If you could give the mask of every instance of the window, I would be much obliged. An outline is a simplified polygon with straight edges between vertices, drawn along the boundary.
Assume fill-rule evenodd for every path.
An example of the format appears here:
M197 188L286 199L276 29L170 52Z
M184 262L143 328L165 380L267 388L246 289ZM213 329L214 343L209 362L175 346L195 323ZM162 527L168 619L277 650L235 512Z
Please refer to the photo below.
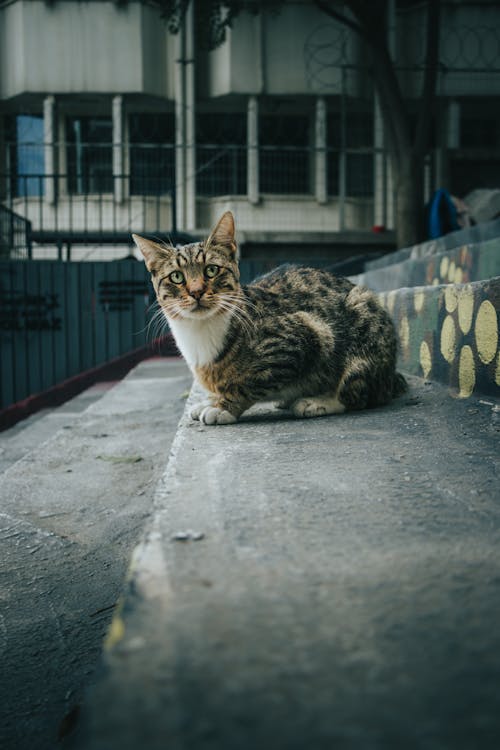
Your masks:
M483 115L479 117L473 117L465 116L461 118L460 129L460 144L462 148L476 148L483 149L500 147L500 138L498 122L498 118Z
M268 115L259 117L259 155L260 189L262 193L295 194L306 194L310 193L309 142L309 118L305 116L283 115Z
M174 115L169 113L152 113L148 114L131 114L129 118L130 168L130 194L135 195L160 195L168 193L175 186L175 122Z
M328 148L327 157L328 193L332 195L338 195L340 191L341 167L341 158L344 158L345 180L345 192L346 196L359 197L372 196L374 175L373 166L373 116L368 113L348 113L343 123L340 113L328 116L327 135L327 144Z
M8 168L11 174L11 190L14 196L19 197L44 195L44 124L42 116L30 115L16 115L7 122Z
M196 189L198 194L208 196L246 194L247 171L246 150L246 115L242 113L208 113L198 115L196 123L197 147Z
M112 161L112 123L111 118L99 117L68 117L66 122L67 144L68 192L78 194L95 193L99 194L113 191Z

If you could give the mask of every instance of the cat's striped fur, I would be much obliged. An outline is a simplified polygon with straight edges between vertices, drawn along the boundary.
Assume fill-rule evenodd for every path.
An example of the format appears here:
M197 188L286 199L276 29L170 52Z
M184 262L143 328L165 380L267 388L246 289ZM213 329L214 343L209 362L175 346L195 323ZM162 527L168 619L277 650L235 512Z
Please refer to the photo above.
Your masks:
M281 267L246 286L240 286L233 215L226 211L207 241L179 247L163 246L134 235L151 274L159 304L169 323L179 348L197 379L208 393L207 401L194 409L191 416L207 424L226 424L236 421L242 413L259 400L277 400L299 417L318 416L385 404L405 390L405 380L396 371L396 335L391 319L372 293L324 270L296 267Z

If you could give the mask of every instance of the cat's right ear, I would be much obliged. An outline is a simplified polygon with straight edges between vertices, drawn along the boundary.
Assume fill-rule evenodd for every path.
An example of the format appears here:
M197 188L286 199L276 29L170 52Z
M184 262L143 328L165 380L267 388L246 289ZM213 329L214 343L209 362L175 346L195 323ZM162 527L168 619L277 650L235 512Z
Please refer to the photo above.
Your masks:
M223 215L207 240L206 246L214 245L225 249L233 260L237 260L238 254L237 245L235 239L235 227L233 214L229 211L226 211Z
M156 262L160 260L164 260L166 256L166 248L152 241L132 233L132 237L136 245L144 257L145 263L148 271L152 272L153 269Z

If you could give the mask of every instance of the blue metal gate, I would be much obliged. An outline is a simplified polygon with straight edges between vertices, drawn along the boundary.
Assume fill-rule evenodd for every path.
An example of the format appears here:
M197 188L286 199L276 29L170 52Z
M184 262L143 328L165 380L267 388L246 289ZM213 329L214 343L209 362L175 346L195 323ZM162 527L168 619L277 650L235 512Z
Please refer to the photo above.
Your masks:
M144 263L132 260L112 262L73 263L54 261L8 261L0 263L0 354L1 368L0 391L0 408L4 408L33 394L43 391L64 380L133 350L147 343L147 325L150 318L151 289Z

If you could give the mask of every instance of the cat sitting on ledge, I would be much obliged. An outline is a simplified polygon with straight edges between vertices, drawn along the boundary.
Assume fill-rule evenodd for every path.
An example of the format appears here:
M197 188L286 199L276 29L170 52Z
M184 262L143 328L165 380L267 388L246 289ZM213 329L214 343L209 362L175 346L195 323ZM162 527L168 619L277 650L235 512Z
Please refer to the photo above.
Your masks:
M166 318L178 347L198 381L208 393L208 399L192 409L191 416L207 425L233 424L252 405L261 400L277 400L298 417L316 417L385 404L406 390L405 380L396 370L397 339L392 321L373 293L325 270L299 267L282 266L245 286L241 286L233 214L228 211L222 217L206 241L176 247L159 244L133 234L134 240L143 255L152 280L161 312Z

